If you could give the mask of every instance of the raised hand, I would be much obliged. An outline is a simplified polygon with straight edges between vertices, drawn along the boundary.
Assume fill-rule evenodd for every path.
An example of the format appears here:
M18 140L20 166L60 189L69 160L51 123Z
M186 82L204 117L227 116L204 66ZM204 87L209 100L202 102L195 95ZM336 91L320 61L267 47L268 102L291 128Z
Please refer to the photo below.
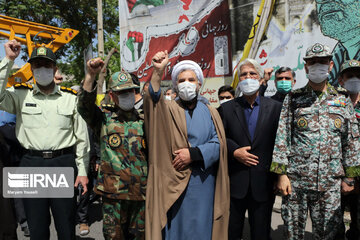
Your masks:
M92 59L87 62L87 72L92 75L95 75L99 73L104 65L104 61L100 58L94 58L96 59Z
M266 84L270 79L274 70L273 68L266 68L264 71L264 80Z
M14 39L13 39L4 44L5 51L6 55L7 58L13 61L19 56L21 49L21 44Z
M155 70L162 71L164 70L167 65L169 61L168 54L167 50L158 52L153 56L152 61L153 66Z

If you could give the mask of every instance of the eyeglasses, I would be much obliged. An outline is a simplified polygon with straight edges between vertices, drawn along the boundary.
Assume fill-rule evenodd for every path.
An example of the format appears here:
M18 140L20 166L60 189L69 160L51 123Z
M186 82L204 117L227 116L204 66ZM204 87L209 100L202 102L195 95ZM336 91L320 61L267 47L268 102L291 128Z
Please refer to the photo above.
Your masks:
M229 96L219 96L219 100L227 99L231 99L233 97Z

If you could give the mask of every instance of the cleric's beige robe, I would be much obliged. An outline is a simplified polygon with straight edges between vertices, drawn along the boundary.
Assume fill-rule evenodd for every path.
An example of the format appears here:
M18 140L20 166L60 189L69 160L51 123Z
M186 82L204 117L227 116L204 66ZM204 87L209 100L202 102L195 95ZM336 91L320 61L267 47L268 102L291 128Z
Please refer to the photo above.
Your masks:
M155 105L147 92L144 98L145 128L149 153L148 162L149 161L146 199L146 208L145 212L146 218L145 224L146 240L162 240L162 230L165 226L167 222L167 212L184 191L189 181L191 174L190 168L180 172L176 171L172 165L173 155L173 151L183 148L190 147L187 137L187 133L185 113L184 109L178 101L165 101L162 94L159 100ZM212 240L224 240L228 239L228 224L229 218L230 196L227 157L226 139L222 121L216 109L208 106L215 126L220 145L220 158L215 187L214 212L212 235Z

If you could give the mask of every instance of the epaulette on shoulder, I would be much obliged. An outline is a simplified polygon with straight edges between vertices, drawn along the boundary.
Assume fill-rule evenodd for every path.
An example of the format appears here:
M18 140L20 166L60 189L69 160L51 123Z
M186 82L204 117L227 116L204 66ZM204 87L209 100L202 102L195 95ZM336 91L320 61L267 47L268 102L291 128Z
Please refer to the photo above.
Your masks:
M116 108L114 104L101 104L101 109L109 111L114 112Z
M72 93L72 94L77 95L78 92L77 91L70 88L69 88L62 86L60 87L61 91Z
M140 119L144 120L144 113L143 109L139 108L141 109L138 109L136 110L138 115Z
M347 97L349 93L348 92L345 88L338 86L340 87L336 87L335 90L341 95L343 95Z
M19 84L15 84L14 87L16 89L28 89L33 90L33 86L31 84L23 83L17 83Z
M304 95L306 91L305 92L305 87L303 88L297 89L293 91L291 91L291 93L292 97L296 97L299 96Z

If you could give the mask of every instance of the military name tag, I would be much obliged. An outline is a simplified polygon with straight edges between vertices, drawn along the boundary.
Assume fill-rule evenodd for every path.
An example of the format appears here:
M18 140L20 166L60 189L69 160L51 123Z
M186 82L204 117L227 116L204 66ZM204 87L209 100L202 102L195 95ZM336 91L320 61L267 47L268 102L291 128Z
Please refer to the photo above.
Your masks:
M26 103L25 106L28 107L36 107L36 104L34 103Z

